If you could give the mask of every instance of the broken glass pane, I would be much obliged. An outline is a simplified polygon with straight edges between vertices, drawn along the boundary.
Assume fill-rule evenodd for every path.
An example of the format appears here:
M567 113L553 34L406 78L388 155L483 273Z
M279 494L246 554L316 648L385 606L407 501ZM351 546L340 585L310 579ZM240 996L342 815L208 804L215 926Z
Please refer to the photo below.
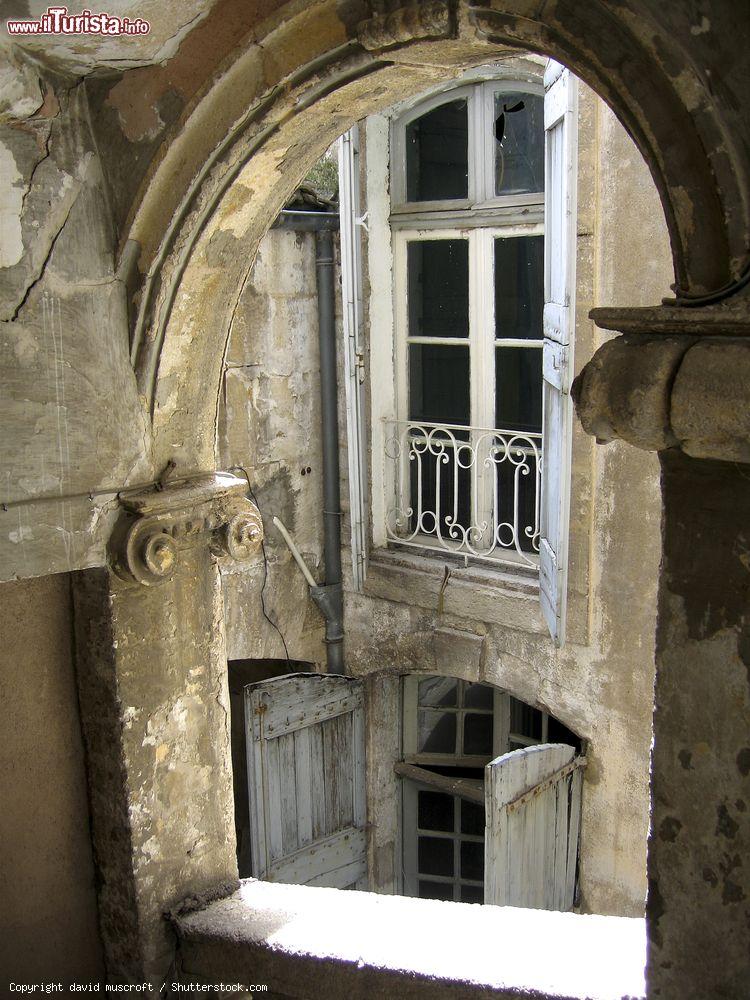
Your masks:
M502 195L536 192L541 193L544 189L544 131L543 98L525 93L497 93L495 97L495 194Z

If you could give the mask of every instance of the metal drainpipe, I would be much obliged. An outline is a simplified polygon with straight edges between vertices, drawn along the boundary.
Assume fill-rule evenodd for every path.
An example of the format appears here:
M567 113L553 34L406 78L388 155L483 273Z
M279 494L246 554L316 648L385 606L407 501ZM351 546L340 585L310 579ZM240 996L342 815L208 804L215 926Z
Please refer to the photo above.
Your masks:
M318 229L316 233L316 264L320 357L320 381L322 422L323 497L325 586L311 588L311 596L325 616L325 635L328 673L344 674L343 637L343 603L341 553L341 522L337 377L336 360L334 267L333 238L330 230Z

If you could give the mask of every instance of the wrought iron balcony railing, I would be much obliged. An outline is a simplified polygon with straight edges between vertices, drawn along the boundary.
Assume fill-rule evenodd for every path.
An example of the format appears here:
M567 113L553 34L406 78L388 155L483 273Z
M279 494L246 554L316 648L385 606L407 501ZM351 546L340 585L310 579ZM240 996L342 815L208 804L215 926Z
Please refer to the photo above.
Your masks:
M541 434L535 433L413 421L386 421L385 445L386 515L386 534L389 541L426 550L461 555L473 559L538 566L541 468Z

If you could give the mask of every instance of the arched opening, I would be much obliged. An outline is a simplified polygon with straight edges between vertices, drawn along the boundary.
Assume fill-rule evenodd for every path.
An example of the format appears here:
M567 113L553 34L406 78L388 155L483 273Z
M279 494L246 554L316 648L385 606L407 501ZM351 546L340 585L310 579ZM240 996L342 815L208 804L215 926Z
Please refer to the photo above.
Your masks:
M420 248L447 233L471 246L471 269L481 257L479 242L506 240L512 247L544 238L542 194L511 193L512 205L477 194L478 220L462 201L460 221L451 218L452 205L431 200L435 219L416 202L402 207L390 195L397 172L387 150L402 149L399 130L446 103L458 93L481 103L494 133L498 95L530 87L543 94L544 59L509 58L480 68L361 121L356 178L358 203L349 206L353 231L361 245L362 289L346 283L337 293L336 316L340 377L338 404L342 432L343 551L347 669L367 683L366 702L384 741L373 738L366 751L378 780L367 800L374 847L365 884L384 892L402 884L401 778L393 769L403 759L401 695L395 678L407 668L431 673L444 670L469 682L487 681L568 724L591 744L589 779L584 784L582 905L593 912L643 914L647 838L653 602L658 555L656 466L622 450L604 464L596 463L590 440L578 435L572 446L571 578L568 593L569 642L556 653L539 616L538 572L533 547L458 548L444 527L441 544L426 530L415 549L413 531L388 534L387 499L378 499L377 486L387 475L388 452L375 444L398 383L394 343L397 283L408 289L408 252L399 277L392 248L420 233ZM250 572L230 570L225 577L230 657L283 654L280 637L261 619L262 641L247 610L264 578L268 606L295 658L322 662L321 622L307 596L306 584L272 518L285 523L317 582L323 583L321 493L323 460L319 433L315 239L310 220L296 232L293 210L266 234L235 307L220 410L219 461L247 475L266 523L266 555ZM665 231L659 220L657 196L637 153L617 122L590 90L581 87L575 165L582 192L575 255L578 309L574 342L580 366L598 346L586 313L597 302L595 284L622 289L620 301L644 302L667 292L669 269ZM517 261L506 261L491 243L481 272L465 273L466 286L491 290L489 312L475 306L474 337L482 351L485 336L493 352L524 353L541 368L543 334L513 336L525 316L541 327L541 274L521 281ZM491 411L484 426L512 428L513 413L496 425L494 374L476 400ZM362 442L359 526L352 454L357 437ZM358 298L361 329L350 328L346 302ZM473 135L472 162L493 177L476 152L483 144L481 128ZM493 325L498 315L512 336L498 344ZM359 415L351 394L347 377L363 394ZM368 560L366 583L354 581L360 560ZM625 490L639 501L631 507L615 501ZM643 542L638 555L628 541L637 529ZM443 288L456 272L447 266L438 284ZM336 267L353 269L340 248ZM454 367L446 376L446 393L458 378ZM425 414L405 411L410 428ZM612 839L610 815L619 815L617 837ZM357 336L361 343L347 360L347 345ZM517 400L529 390L519 382L511 398ZM524 255L524 268L532 271L538 258ZM543 123L538 121L537 144L543 146ZM443 135L432 144L445 156ZM471 103L472 120L480 121L479 108ZM423 315L433 307L421 294ZM449 308L449 324L457 322L457 310ZM464 417L468 428L485 423ZM434 265L419 272L431 278Z

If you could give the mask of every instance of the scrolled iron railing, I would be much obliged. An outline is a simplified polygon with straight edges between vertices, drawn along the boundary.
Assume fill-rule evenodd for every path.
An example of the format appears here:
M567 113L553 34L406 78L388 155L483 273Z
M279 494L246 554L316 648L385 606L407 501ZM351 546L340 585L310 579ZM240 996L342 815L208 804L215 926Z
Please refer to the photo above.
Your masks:
M385 445L386 475L389 496L386 508L386 534L389 541L422 549L493 562L505 560L534 567L538 565L541 470L541 433L417 421L386 421Z

